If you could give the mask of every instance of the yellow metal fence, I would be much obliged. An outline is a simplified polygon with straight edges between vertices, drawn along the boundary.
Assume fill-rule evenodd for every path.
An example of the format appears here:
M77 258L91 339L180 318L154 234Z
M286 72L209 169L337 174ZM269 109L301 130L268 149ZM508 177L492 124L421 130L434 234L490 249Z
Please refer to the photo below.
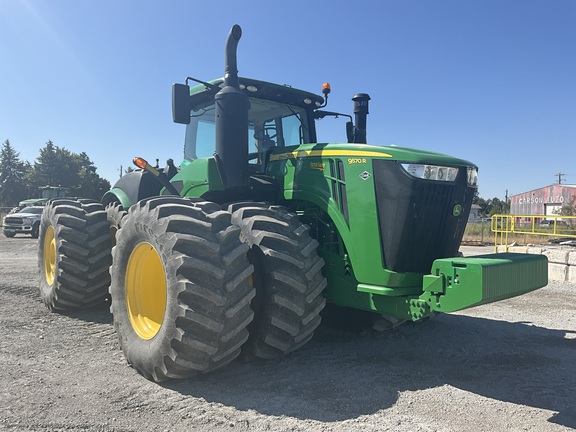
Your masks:
M500 246L506 246L506 251L509 244L509 234L521 234L535 236L545 236L559 238L576 239L576 216L527 215L510 215L498 214L491 217L491 229L494 234L494 240L495 250Z

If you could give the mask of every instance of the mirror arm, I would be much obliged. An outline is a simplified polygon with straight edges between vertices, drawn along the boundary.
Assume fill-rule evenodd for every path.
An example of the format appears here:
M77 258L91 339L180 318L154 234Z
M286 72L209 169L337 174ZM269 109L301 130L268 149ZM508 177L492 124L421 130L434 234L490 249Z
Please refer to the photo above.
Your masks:
M185 81L186 85L188 85L188 80L193 81L202 84L207 88L213 90L220 90L220 88L219 87L215 85L198 79L191 77L187 77Z

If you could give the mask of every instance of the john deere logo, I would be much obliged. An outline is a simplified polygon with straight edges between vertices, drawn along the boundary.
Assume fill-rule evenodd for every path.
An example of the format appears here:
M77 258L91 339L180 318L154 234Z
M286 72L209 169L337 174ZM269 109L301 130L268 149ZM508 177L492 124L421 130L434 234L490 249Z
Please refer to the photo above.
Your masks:
M361 179L366 180L370 178L371 176L371 174L369 172L365 171L361 173L360 176Z
M456 204L453 209L453 216L457 217L460 216L460 215L462 211L462 206L460 204Z

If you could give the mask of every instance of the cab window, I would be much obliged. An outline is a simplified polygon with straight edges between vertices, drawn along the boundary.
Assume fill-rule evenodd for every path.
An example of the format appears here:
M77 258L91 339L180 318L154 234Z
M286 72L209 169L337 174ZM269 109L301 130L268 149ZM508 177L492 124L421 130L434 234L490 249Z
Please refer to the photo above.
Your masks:
M309 141L306 112L300 108L271 101L250 98L249 125L249 153L255 153L259 150L265 150L271 147L280 147L303 144ZM201 158L211 157L215 150L215 106L211 105L191 112L191 121L186 130L185 147L185 159L190 160ZM256 159L251 163L259 163Z

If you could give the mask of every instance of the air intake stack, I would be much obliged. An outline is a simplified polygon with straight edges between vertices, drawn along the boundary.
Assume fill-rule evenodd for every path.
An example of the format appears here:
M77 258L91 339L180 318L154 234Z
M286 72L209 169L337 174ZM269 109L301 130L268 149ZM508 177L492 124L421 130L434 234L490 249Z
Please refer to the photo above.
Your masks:
M352 99L354 103L353 111L355 115L354 139L353 143L367 143L366 130L367 120L367 116L369 112L368 108L370 97L367 93L357 93Z

